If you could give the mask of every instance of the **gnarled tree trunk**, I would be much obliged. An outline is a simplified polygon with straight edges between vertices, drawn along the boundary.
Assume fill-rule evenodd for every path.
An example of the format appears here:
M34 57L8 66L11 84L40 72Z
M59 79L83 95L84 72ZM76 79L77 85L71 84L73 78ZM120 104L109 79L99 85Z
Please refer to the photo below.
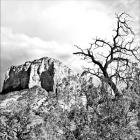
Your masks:
M120 93L118 89L116 84L110 79L108 79L108 83L109 85L112 89L114 91L115 97L116 98L120 97Z

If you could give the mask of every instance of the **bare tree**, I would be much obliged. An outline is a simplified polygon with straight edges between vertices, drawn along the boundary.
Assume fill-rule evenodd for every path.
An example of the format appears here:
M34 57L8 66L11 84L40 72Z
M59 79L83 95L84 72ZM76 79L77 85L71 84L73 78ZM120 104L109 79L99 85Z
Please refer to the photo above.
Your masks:
M112 37L112 41L109 42L104 39L96 38L93 43L91 43L89 48L85 49L80 48L79 46L75 45L78 49L78 51L74 53L74 54L82 56L83 59L93 64L92 67L85 68L85 72L87 72L93 75L94 75L100 79L105 80L112 89L114 91L115 97L115 98L120 97L120 93L115 82L118 78L120 80L125 80L129 78L125 73L125 72L129 67L131 62L130 60L133 56L136 57L137 52L138 48L133 45L135 35L131 28L128 24L130 16L129 15L125 13L120 13L122 14L116 15L117 21L117 25L115 30L112 31L114 31L114 35Z

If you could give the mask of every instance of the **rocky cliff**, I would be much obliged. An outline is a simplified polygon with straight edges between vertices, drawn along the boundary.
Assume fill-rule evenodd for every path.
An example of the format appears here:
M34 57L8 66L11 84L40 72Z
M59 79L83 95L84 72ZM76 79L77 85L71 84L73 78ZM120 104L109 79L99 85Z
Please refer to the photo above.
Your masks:
M11 66L9 70L6 73L2 91L2 93L8 93L8 92L20 90L30 88L36 85L40 86L46 90L47 91L52 91L57 90L56 88L58 84L62 82L63 79L68 77L70 75L74 75L74 71L73 73L72 70L63 64L59 61L51 58L45 57L31 62L26 62L25 64L18 66Z
M0 94L0 139L3 140L38 140L62 140L66 138L68 134L66 127L69 127L70 131L77 133L76 127L76 123L71 118L71 114L73 114L72 110L86 108L87 101L84 92L81 92L84 85L84 81L88 79L86 76L81 76L80 74L76 74L69 68L57 60L50 58L46 57L30 62L26 62L25 64L18 66L12 66L7 72L5 78L3 89L3 93L8 93L6 94ZM89 84L91 84L91 80L89 78ZM69 115L69 119L67 118Z
M46 57L30 62L26 62L25 64L18 66L11 66L9 70L6 73L2 92L6 94L0 94L0 139L5 140L10 140L12 139L17 140L21 139L32 140L60 140L64 139L67 132L64 125L68 123L64 120L71 114L71 110L75 110L75 107L82 108L86 108L87 101L85 95L81 93L82 86L87 78L78 74L74 73L71 69L66 66L59 61L51 58ZM77 131L75 122L71 121L68 125L70 125L70 131Z

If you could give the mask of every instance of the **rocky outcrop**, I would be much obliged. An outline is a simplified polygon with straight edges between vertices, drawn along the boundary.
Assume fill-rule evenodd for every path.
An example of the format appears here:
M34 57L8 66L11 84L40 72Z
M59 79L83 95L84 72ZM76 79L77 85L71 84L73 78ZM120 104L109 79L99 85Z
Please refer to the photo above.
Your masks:
M67 126L73 134L73 139L77 134L76 124L73 119L72 112L76 109L80 109L82 110L86 108L87 102L84 92L82 90L84 87L84 82L87 78L79 74L75 74L72 70L57 60L50 58L46 57L30 62L26 62L25 64L18 66L13 66L7 71L3 87L3 92L8 94L0 94L0 140L7 140L11 139L16 140L24 139L29 140L60 140L64 139L69 136Z
M30 62L26 62L25 64L18 66L11 66L11 67L6 73L2 91L2 93L7 93L11 91L15 91L25 89L30 88L37 85L42 87L43 88L47 91L55 91L58 84L61 83L63 78L67 78L70 75L74 75L74 71L73 73L72 70L63 64L59 61L51 58L46 57Z

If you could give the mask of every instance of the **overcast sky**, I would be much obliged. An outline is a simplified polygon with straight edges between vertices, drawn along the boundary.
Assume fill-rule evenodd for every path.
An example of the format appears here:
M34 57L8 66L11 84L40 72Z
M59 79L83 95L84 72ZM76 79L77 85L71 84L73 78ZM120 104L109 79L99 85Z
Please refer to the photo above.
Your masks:
M140 18L140 0L49 0L1 0L1 70L1 82L0 87L2 86L2 82L4 77L4 72L12 65L16 65L24 63L25 61L32 60L46 56L52 57L58 59L74 69L75 70L81 70L82 61L79 61L78 57L72 55L72 53L77 50L73 45L79 45L82 47L88 47L94 37L101 37L106 39L110 39L112 35L112 31L116 21L115 17L115 13L120 13L124 11L133 17L133 21L132 25L138 39L140 36Z

